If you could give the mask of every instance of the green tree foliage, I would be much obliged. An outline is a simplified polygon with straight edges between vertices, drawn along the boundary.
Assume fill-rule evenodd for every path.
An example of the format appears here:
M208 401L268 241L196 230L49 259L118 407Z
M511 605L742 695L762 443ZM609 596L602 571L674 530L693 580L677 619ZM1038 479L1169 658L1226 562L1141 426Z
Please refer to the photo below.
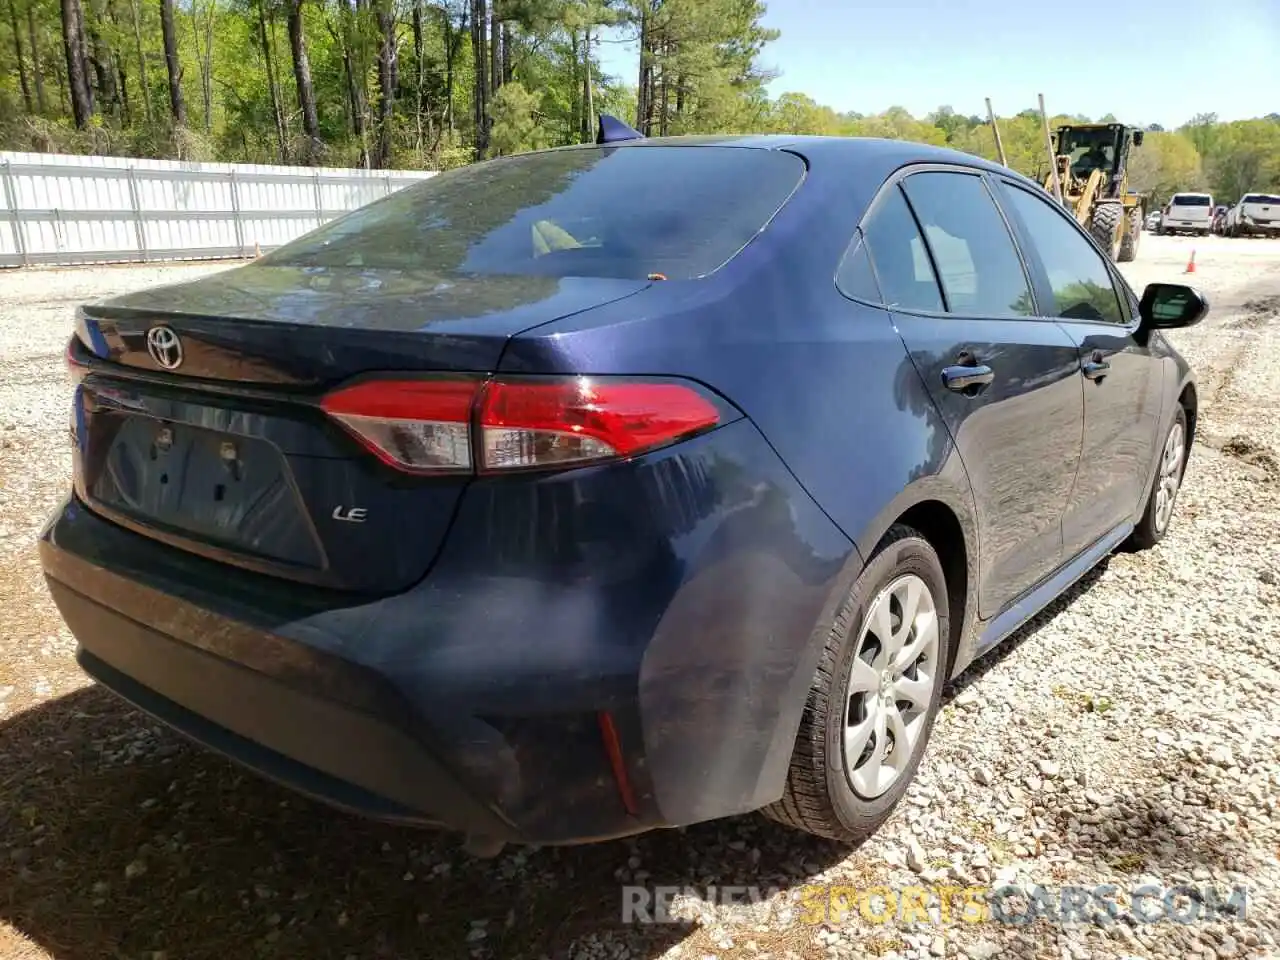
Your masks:
M1203 189L1206 185L1200 155L1191 139L1182 133L1150 132L1145 135L1144 144L1132 153L1129 170L1131 188L1150 197L1154 204L1163 204L1172 194L1181 190Z
M492 106L493 122L490 146L491 155L504 156L540 149L546 145L543 130L535 119L539 99L516 80L503 85L495 95Z
M649 135L726 132L880 137L943 145L995 160L996 144L985 119L944 105L919 119L897 105L877 114L841 113L797 91L770 98L761 53L778 32L763 27L764 0L0 0L0 149L237 161L448 169L481 158L591 140L601 111L629 120ZM1131 181L1157 205L1179 190L1210 189L1221 203L1251 191L1280 192L1280 111L1256 120L1220 122L1215 114L1199 114L1175 131L1148 124L1146 143L1131 154ZM1048 168L1043 126L1037 109L998 119L1009 165L1039 180ZM621 33L637 40L641 53L636 73L622 78L601 73L600 45ZM1050 125L1089 119L1060 114Z
M1280 192L1280 122L1266 119L1259 119L1221 124L1215 130L1204 157L1207 180L1217 202L1233 202L1250 191Z

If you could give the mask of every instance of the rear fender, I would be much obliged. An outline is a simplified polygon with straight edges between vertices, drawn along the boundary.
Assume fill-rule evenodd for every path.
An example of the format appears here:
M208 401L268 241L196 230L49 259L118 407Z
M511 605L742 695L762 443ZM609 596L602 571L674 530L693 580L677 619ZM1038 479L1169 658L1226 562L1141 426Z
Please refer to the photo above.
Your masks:
M919 479L884 508L863 534L831 585L820 616L794 662L794 671L777 682L760 681L780 693L772 738L758 773L753 805L762 806L782 797L799 726L822 653L827 643L838 612L883 537L893 525L913 507L930 502L941 503L953 512L963 530L967 585L959 630L953 627L952 637L962 638L958 648L953 648L949 672L952 677L973 659L978 543L971 490L957 455L952 457L944 474ZM956 481L955 471L959 471L960 482Z
M953 446L938 473L914 481L878 513L855 541L858 551L869 560L889 530L915 508L927 503L937 503L947 508L956 519L962 532L965 579L962 616L952 618L952 635L949 639L950 650L949 676L955 676L972 661L980 570L980 538L973 495L967 471ZM935 549L941 555L955 544L935 544ZM955 612L955 598L949 598L949 607Z

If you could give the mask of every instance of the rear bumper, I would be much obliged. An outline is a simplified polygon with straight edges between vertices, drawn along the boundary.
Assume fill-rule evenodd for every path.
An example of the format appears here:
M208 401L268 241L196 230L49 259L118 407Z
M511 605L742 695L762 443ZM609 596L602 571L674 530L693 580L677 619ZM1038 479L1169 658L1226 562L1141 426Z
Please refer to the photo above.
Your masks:
M48 524L40 548L52 595L80 645L79 662L103 685L199 742L306 794L379 819L452 828L515 842L580 843L744 812L777 799L832 601L861 564L849 542L804 493L747 421L637 461L539 479L472 484L432 574L408 593L377 599L341 596L231 569L127 531L70 500Z

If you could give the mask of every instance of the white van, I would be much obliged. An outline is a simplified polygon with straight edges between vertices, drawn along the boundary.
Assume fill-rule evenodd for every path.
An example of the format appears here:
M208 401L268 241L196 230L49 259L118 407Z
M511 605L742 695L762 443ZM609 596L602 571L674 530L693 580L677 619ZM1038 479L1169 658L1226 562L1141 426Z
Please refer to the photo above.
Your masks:
M1280 196L1260 193L1247 194L1227 213L1225 230L1228 236L1280 236Z
M1213 200L1211 195L1206 193L1178 193L1173 196L1168 205L1164 208L1160 230L1160 234L1185 233L1206 236L1210 233L1213 211Z

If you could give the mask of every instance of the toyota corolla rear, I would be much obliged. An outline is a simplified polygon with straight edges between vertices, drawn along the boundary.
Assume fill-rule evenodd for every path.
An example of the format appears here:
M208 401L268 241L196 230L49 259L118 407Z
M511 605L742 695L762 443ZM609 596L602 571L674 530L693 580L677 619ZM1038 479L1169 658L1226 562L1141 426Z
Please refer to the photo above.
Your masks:
M776 714L795 667L775 637L810 631L850 545L803 491L732 397L612 354L607 371L503 364L510 342L544 325L589 316L596 355L609 356L617 328L643 322L659 337L674 310L686 324L690 301L716 299L735 258L801 189L806 164L792 153L735 147L649 147L568 149L483 164L432 179L337 221L244 268L83 308L66 356L76 384L70 414L75 490L47 527L40 546L51 593L79 643L82 667L109 688L193 738L301 791L378 818L447 826L500 841L575 842L750 810L769 800L761 771L782 768L791 745L774 735ZM705 747L729 737L733 748L707 757ZM750 567L754 590L732 583Z

